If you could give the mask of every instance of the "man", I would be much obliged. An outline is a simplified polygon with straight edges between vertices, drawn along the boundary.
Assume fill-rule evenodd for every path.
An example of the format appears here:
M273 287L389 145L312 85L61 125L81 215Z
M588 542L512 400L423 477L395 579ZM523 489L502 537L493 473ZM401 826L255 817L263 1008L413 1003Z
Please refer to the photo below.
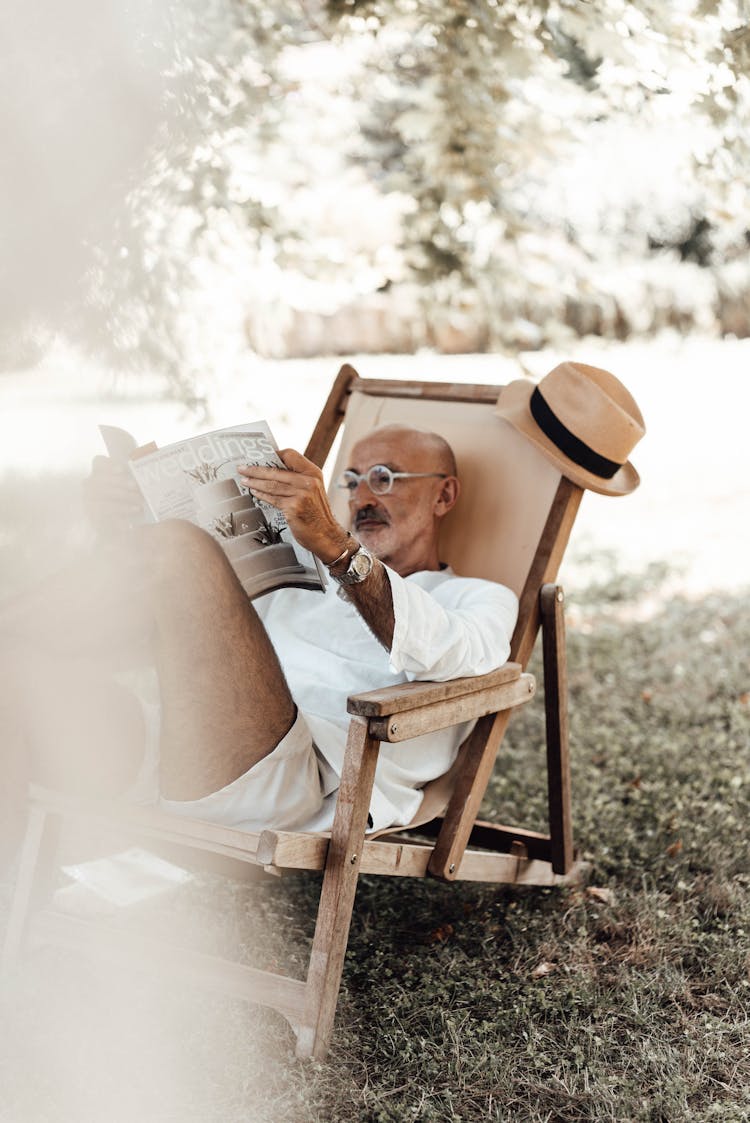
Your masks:
M319 468L293 449L279 453L288 470L252 466L240 470L252 494L281 508L297 541L327 565L332 579L325 594L283 588L250 603L215 540L187 522L174 521L118 533L111 547L103 547L72 588L65 577L6 616L30 643L52 633L55 657L76 655L78 663L64 672L64 688L55 719L56 750L50 754L50 724L39 707L27 706L41 781L53 765L59 775L61 744L78 745L81 710L96 732L77 767L119 779L140 760L138 779L130 791L173 811L246 828L325 829L331 825L348 724L345 700L350 694L411 679L446 679L487 672L505 662L518 608L514 593L494 583L457 577L441 565L437 544L441 522L458 500L459 484L450 446L436 435L392 424L375 430L353 447L342 485L348 488L351 531L341 526L332 514ZM441 734L382 749L370 812L371 828L407 823L419 808L422 784L448 769L468 728L456 727ZM147 640L159 677L160 706L140 709L129 692L89 660L120 649L125 637L136 647ZM97 458L88 486L89 510L98 525L124 523L137 505L133 482L105 458Z

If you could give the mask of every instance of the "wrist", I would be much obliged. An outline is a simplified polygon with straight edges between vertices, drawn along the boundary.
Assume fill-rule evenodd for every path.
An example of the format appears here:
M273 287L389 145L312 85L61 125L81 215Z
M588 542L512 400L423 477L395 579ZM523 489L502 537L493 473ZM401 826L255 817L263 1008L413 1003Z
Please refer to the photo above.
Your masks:
M344 558L333 566L329 566L329 572L334 580L342 587L346 587L361 583L369 577L376 562L375 556L362 544L355 539L355 547L353 552L348 552Z
M344 533L338 543L331 545L330 549L318 555L333 577L345 571L353 555L360 548L360 544L350 533ZM334 545L340 546L334 554Z

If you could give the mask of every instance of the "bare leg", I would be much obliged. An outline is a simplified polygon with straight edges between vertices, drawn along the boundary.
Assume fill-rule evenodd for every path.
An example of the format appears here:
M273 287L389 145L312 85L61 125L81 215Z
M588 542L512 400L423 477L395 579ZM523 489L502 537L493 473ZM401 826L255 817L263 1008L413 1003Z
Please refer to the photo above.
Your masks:
M154 607L156 626L155 652L162 697L161 787L164 797L185 800L199 798L230 783L271 752L293 724L296 710L275 652L259 618L217 542L187 522L175 522L147 529L160 534L158 595Z
M101 673L92 676L91 656L96 656L100 667L122 664L124 650L132 653L151 645L159 674L162 699L161 792L170 799L192 800L222 788L272 751L294 722L295 707L270 640L218 544L206 534L185 521L172 521L138 529L68 573L58 575L44 587L0 608L0 636L40 647L64 663L66 725L74 729L73 711L78 712L78 731L92 726L91 709L102 717L92 722L105 741L131 762L134 745L144 733L119 688ZM59 770L76 766L76 755L63 748L75 738L52 737L45 759L45 775L51 774L55 751ZM46 670L47 682L54 682L57 671ZM36 739L41 746L46 730L39 730Z

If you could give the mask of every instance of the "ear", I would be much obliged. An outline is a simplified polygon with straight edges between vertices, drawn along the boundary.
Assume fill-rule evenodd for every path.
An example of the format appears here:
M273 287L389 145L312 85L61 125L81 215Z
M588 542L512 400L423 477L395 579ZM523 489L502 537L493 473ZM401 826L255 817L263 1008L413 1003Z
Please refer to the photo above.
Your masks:
M460 483L457 477L453 476L447 476L441 483L439 491L436 498L433 510L436 517L441 518L445 516L455 505L460 495Z

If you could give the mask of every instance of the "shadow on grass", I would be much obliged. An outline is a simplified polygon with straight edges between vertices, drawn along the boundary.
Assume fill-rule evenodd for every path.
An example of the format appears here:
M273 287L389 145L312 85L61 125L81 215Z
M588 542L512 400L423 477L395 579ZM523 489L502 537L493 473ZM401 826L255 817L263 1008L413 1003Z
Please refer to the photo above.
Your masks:
M310 1119L555 1121L745 1119L750 1111L750 991L746 934L750 931L750 860L746 827L750 813L750 619L745 596L710 595L696 601L669 594L669 569L650 567L645 573L598 581L571 598L572 625L568 635L575 840L593 865L586 889L547 891L364 880L358 898L347 964L343 1012L330 1067L310 1079ZM526 707L512 723L482 813L500 821L544 828L543 706ZM651 601L647 620L639 620L639 602Z

